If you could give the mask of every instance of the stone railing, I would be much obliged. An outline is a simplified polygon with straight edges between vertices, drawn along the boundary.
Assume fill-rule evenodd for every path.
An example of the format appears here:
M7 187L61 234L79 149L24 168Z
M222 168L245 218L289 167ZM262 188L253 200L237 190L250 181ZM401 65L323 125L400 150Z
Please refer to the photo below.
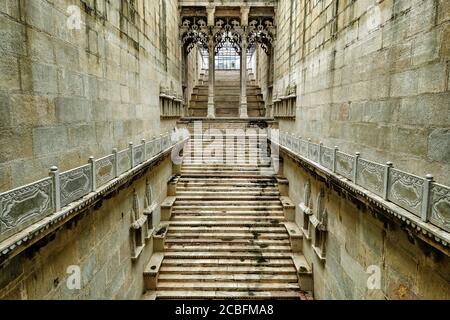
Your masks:
M379 198L383 201L390 202L412 214L424 222L450 233L450 188L433 181L432 174L421 177L394 168L391 162L383 164L363 159L358 152L352 155L339 151L338 147L331 148L325 146L321 143L313 143L310 139L306 140L288 133L269 130L269 139L287 150L296 156L306 160L312 164L344 178L367 191L366 194ZM445 240L441 243L448 247L449 242Z
M74 202L79 200L86 196L99 190L113 180L130 172L135 168L157 157L162 153L168 150L181 140L181 136L168 132L148 141L142 140L137 146L130 143L128 148L120 151L113 149L112 153L104 157L97 159L90 157L88 164L60 173L57 167L51 167L50 176L32 183L0 194L0 242L18 233L28 227L40 221L48 216L64 210ZM171 139L174 135L177 139Z

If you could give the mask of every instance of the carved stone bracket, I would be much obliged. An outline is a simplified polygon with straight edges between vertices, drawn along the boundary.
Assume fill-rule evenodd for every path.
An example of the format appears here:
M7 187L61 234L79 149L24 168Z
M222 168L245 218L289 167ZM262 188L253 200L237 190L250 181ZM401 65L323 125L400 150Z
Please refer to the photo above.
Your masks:
M188 54L194 47L196 45L205 50L208 50L208 35L209 31L207 25L207 17L185 17L182 21L180 28L181 40L184 48Z
M302 226L301 224L301 229L306 239L309 240L311 239L311 235L310 228L309 218L312 214L311 201L311 188L310 181L307 181L304 186L304 194L303 199L304 201L299 204Z
M320 260L325 261L326 247L327 225L328 214L324 204L324 192L322 189L317 196L316 209L313 214L310 218L310 227L312 235L312 247L314 251Z
M147 216L142 214L139 197L136 191L134 191L132 200L133 202L131 213L131 220L133 221L130 228L131 232L130 237L132 260L137 260L143 250L145 246L145 240L148 238L147 235L148 228L147 223Z
M224 45L224 44L229 42L239 55L241 51L241 46L243 29L241 27L239 18L216 18L214 32L215 53L217 54Z
M248 44L248 50L253 50L257 43L259 43L266 54L271 55L271 50L275 36L275 28L273 18L251 18L249 21L247 40Z

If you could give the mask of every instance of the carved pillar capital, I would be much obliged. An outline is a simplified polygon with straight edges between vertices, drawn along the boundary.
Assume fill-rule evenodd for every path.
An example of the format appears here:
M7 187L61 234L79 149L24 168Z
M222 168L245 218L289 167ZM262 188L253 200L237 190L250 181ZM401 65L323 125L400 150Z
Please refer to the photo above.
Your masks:
M215 7L214 5L210 5L206 8L207 14L207 23L208 27L213 27L215 24L214 17L215 19Z
M248 20L250 8L248 7L241 7L241 11L240 9L241 15L241 25L244 26L248 26Z

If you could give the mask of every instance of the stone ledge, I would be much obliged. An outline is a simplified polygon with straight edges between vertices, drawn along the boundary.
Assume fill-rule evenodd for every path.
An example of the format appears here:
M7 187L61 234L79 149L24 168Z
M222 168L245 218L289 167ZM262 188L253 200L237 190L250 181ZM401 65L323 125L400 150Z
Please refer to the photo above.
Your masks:
M91 208L130 182L158 164L169 156L173 147L173 145L150 159L138 165L102 186L94 192L92 192L65 207L60 211L52 214L35 223L14 235L0 242L0 265L15 256L41 239L55 231L72 219L81 213ZM183 141L178 142L183 144Z
M289 149L271 141L273 143L279 147L279 149L301 166L335 187L343 190L367 205L375 215L378 213L382 213L392 219L396 219L406 223L408 229L412 231L420 238L448 256L450 256L450 233L446 232L435 226L429 223L424 222L418 217L391 202L385 200L373 193L357 185L345 178L337 175L328 169L301 156L294 153Z

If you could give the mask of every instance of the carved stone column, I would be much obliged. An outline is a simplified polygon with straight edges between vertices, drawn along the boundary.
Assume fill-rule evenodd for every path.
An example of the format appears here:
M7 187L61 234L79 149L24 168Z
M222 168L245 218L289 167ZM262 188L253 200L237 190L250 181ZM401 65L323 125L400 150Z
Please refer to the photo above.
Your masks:
M240 66L241 76L241 86L240 105L239 112L240 118L248 118L248 114L247 109L248 109L247 98L247 79L248 75L247 70L247 48L248 50L247 34L248 20L250 8L248 7L241 7L241 25L243 30L241 44L241 62Z
M212 36L211 35L208 42L209 61L209 65L208 88L208 104L207 108L208 110L207 117L210 118L215 118L214 92L215 74L215 51L214 40Z
M214 27L215 6L211 5L207 7L207 25L211 30L208 42L209 63L209 67L208 74L209 72L208 81L208 95L207 118L215 118L214 92L215 76L215 51L214 36L212 30Z
M240 118L248 118L247 107L248 109L247 98L247 46L248 48L246 36L242 37L241 50L241 62L240 66L241 78L241 86L240 103L240 107L239 112Z

